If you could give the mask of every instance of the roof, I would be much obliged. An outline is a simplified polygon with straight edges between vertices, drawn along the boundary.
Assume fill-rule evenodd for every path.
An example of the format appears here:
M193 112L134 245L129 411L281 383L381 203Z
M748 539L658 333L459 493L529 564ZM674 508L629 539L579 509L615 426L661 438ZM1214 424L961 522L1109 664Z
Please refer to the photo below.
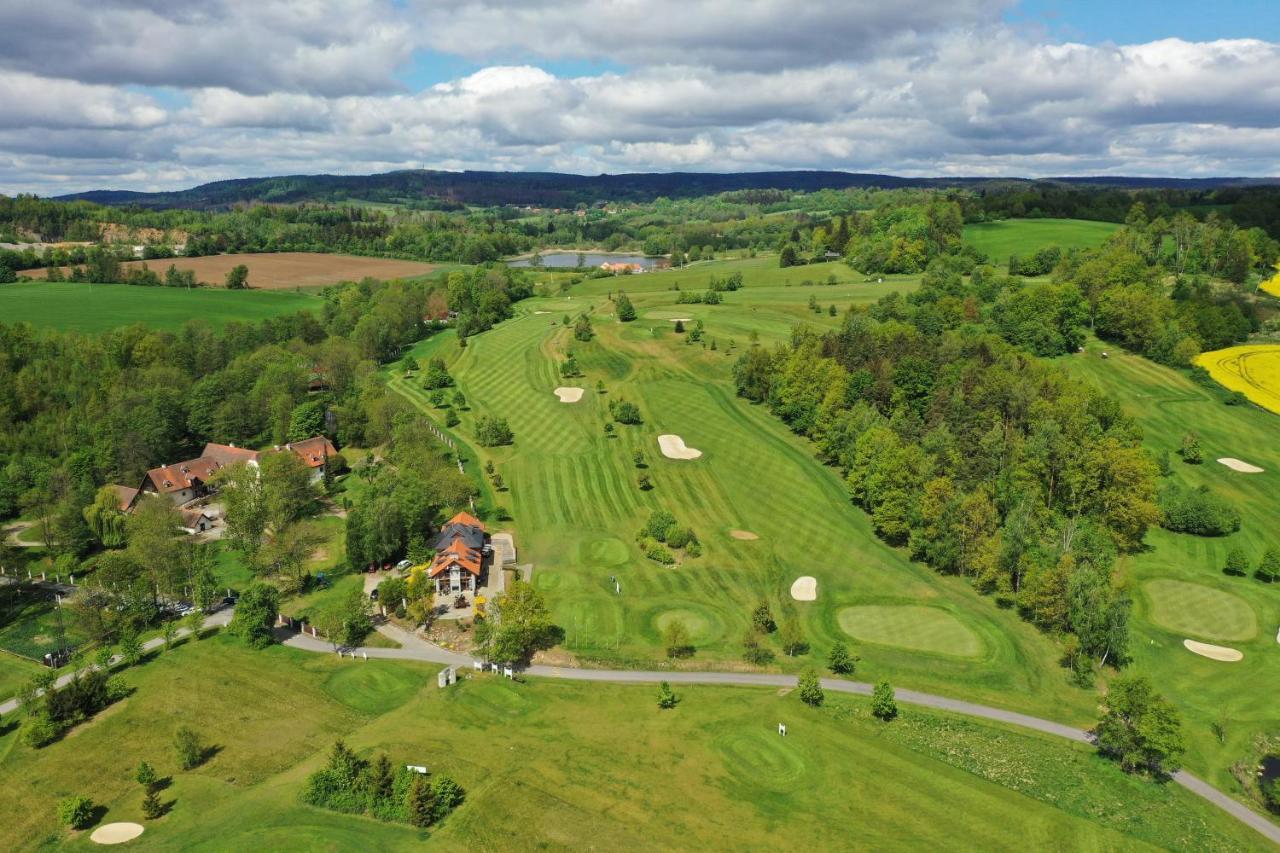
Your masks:
M316 436L302 441L286 444L285 448L291 451L310 467L315 468L324 465L327 457L338 453L336 448L325 436Z
M182 526L185 528L194 528L202 518L212 522L213 518L208 512L200 509L188 509L181 511Z
M447 522L445 526L456 524L463 524L478 528L482 531L485 529L484 524L476 517L464 511L460 511Z
M201 483L207 483L215 472L223 466L213 457L202 457L149 470L146 476L158 493L169 494L193 487Z
M230 445L207 443L202 453L202 457L212 458L218 462L220 466L225 466L240 462L247 462L256 463L259 459L261 454L257 451Z
M460 541L470 548L477 549L482 548L484 543L484 531L480 528L470 525L455 523L445 525L433 543L433 547L437 550L442 550L448 547L452 541Z
M138 494L139 490L135 488L117 484L112 484L112 488L117 496L119 510L124 513L131 507Z
M428 573L430 577L435 577L456 565L478 577L481 572L482 553L478 550L467 546L461 539L456 539L438 552L432 563Z

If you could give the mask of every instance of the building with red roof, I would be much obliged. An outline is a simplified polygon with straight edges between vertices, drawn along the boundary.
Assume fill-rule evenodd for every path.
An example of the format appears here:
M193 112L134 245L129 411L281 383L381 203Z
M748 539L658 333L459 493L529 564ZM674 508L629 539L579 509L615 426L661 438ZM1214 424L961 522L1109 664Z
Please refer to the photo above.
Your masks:
M443 525L434 545L436 554L428 569L428 576L435 580L437 595L473 593L480 587L485 565L485 557L490 548L486 541L484 524L467 512L460 512Z

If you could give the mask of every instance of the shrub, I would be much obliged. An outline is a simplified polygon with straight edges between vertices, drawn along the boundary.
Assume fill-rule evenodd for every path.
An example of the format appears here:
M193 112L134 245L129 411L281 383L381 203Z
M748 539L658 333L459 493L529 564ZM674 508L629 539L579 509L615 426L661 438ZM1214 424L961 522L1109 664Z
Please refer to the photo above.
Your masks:
M663 545L655 541L646 539L641 541L641 548L646 557L659 563L665 565L671 565L675 563L675 559L671 552Z
M633 305L625 293L619 292L615 300L617 315L620 322L630 322L636 319L636 311Z
M1104 713L1095 730L1099 752L1116 759L1126 771L1144 771L1159 775L1170 773L1177 769L1179 759L1185 748L1179 715L1171 703L1155 691L1147 678L1139 676L1129 676L1116 679L1104 700Z
M86 796L71 796L59 801L57 808L58 817L61 824L73 829L82 829L89 825L93 817L93 801Z
M658 705L660 709L670 709L676 707L678 700L667 681L661 681L658 696Z
M772 651L760 644L760 634L753 629L749 629L744 636L743 645L744 649L743 658L746 662L755 665L765 665L772 661L774 656Z
M1199 443L1198 438L1194 433L1186 433L1182 439L1179 453L1185 463L1190 464L1201 464L1203 461L1203 452Z
M182 724L175 733L174 746L180 767L184 770L190 770L200 765L205 759L205 748L198 733L194 729Z
M141 785L148 787L155 784L158 778L154 768L144 761L139 764L135 774L136 781Z
M770 606L767 601L761 601L755 610L752 615L752 623L756 630L762 633L770 633L777 629L776 623L772 615Z
M1248 558L1243 548L1238 545L1233 545L1228 551L1223 571L1228 575L1237 576L1243 576L1247 574L1248 568Z
M1239 530L1241 522L1240 513L1229 501L1213 493L1205 486L1192 490L1187 490L1175 485L1171 485L1161 490L1159 498L1163 526L1173 531L1205 536L1222 536Z
M141 809L144 817L149 820L158 818L162 815L164 810L159 799L157 791L153 788L148 788L144 796Z
M1270 545L1265 551L1254 574L1257 580L1269 583L1280 580L1280 549Z
M676 526L677 522L672 514L664 510L654 510L640 533L640 537L647 537L662 542L666 542L668 535Z
M476 426L476 437L481 446L492 447L512 444L515 439L506 419L494 416L483 416L478 419Z
M55 740L61 732L60 727L54 723L47 713L42 711L29 717L24 724L22 735L24 743L34 748L39 748L47 745Z
M683 658L691 656L694 650L688 630L682 620L676 619L670 622L664 631L663 640L667 656L671 658Z
M438 357L430 360L426 369L423 373L421 384L425 390L434 390L449 387L454 384L454 380L448 372L443 359Z
M277 619L279 611L279 592L275 587L264 583L253 583L240 595L228 630L229 634L239 638L253 648L264 648L274 643L273 627Z
M643 421L639 408L634 403L621 399L617 399L609 401L609 410L611 415L616 422L629 425L640 425Z

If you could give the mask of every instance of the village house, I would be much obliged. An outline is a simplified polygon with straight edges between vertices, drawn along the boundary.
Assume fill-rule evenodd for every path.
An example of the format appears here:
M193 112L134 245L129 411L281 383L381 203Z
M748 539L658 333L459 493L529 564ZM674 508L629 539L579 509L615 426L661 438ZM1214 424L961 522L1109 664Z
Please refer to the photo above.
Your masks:
M194 459L158 467L147 472L139 489L131 490L124 486L114 486L122 502L122 511L128 511L136 502L139 493L167 496L178 507L210 494L212 477L219 469L241 462L257 469L265 452L292 452L311 470L313 483L323 481L330 457L337 454L337 449L327 437L316 436L302 441L274 447L271 451L257 451L230 445L207 443L200 456Z
M436 555L428 570L428 576L435 581L435 593L440 596L465 593L474 593L482 584L482 578L485 567L485 557L491 548L486 542L485 527L480 520L465 512L459 512L444 525L434 544Z
M603 270L615 274L642 273L646 270L641 264L633 262L603 262L600 267Z

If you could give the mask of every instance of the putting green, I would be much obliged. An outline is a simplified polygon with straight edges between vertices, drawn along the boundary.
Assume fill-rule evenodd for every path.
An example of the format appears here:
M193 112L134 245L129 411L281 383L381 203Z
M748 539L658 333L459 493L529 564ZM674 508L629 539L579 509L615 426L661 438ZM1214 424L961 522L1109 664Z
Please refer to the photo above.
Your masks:
M660 643L664 631L671 622L678 620L683 622L690 635L691 642L696 646L706 646L723 640L726 632L725 621L716 609L695 601L677 598L647 609L643 612L641 628L644 633Z
M611 537L602 537L584 541L580 544L579 551L581 562L587 565L616 566L627 562L630 558L630 551L626 543L619 539Z
M1199 584L1169 579L1158 579L1147 582L1143 587L1150 603L1150 618L1153 623L1172 631L1216 640L1241 641L1252 639L1257 633L1256 615L1248 603L1236 595Z
M682 622L689 634L691 640L695 645L719 639L723 633L723 626L718 619L704 610L677 608L663 611L657 614L653 624L660 634L673 622L678 621Z
M847 607L839 611L837 619L841 629L856 640L924 652L974 658L982 655L984 648L982 639L948 611L937 607L906 605L863 605Z
M428 674L414 671L393 663L352 661L346 668L336 670L325 681L323 687L326 692L340 702L362 712L379 715L395 709L407 701L427 683Z
M717 738L714 743L716 751L720 753L725 768L735 780L753 789L761 789L781 793L811 785L809 766L801 751L800 738L784 738L773 729L744 728L744 730L729 732Z

